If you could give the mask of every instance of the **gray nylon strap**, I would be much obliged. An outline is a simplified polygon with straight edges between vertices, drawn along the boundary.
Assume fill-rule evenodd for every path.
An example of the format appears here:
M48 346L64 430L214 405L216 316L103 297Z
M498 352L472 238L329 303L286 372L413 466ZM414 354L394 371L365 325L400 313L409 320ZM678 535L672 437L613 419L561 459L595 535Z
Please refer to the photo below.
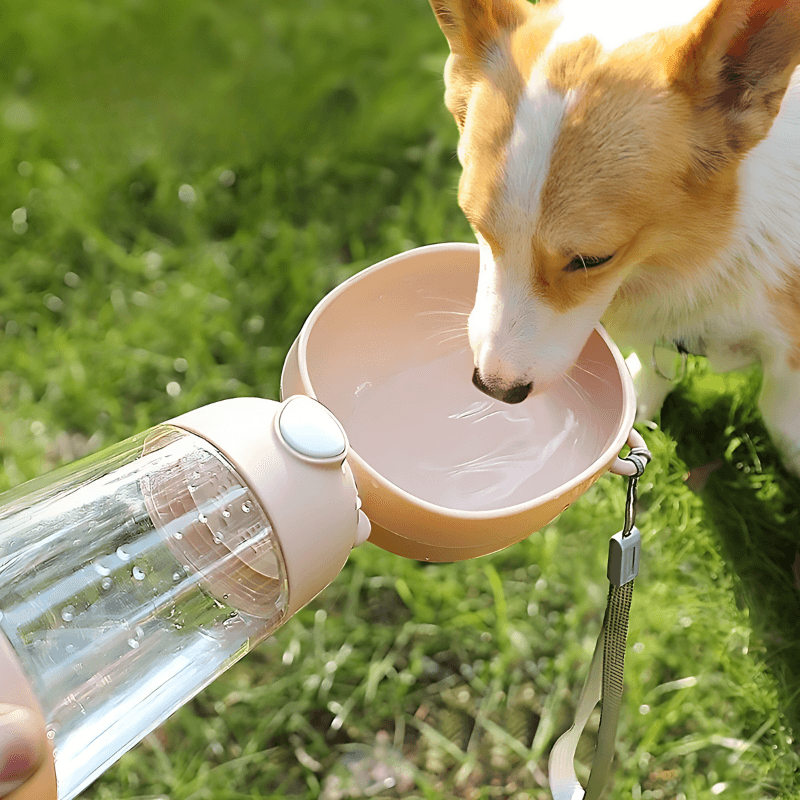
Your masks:
M611 585L604 621L575 715L575 722L567 732L561 736L552 749L549 764L549 781L553 800L597 800L608 782L614 755L616 732L620 712L623 687L624 662L633 585L632 581L622 586ZM585 793L574 772L574 758L580 737L594 707L602 699L603 704L597 744L589 781Z
M635 524L638 480L652 456L639 435L640 445L632 448L625 460L632 462L636 469L629 477L624 528L609 541L608 574L610 585L605 615L588 674L579 701L573 725L560 737L552 748L549 763L549 782L553 800L598 800L610 777L623 692L624 664L634 580L639 570L641 535ZM574 759L580 737L593 709L602 699L602 710L595 753L586 792L575 775Z
M583 800L585 793L575 774L574 767L574 759L580 737L592 711L601 698L604 629L601 629L588 674L581 693L573 725L560 737L552 748L549 760L549 782L553 800Z
M586 793L586 800L595 800L599 798L608 780L614 755L617 726L620 714L623 690L624 665L630 609L633 589L633 580L623 586L610 585L604 628L604 647L602 689L602 709L596 749Z

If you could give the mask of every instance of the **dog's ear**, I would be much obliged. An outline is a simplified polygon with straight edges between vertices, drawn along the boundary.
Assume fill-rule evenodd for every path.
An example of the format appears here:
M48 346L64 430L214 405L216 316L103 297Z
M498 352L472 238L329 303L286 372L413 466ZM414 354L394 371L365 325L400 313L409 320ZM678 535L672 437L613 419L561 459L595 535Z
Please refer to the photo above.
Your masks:
M667 55L667 74L673 86L690 97L695 115L696 157L695 174L703 180L741 157L766 136L778 112L793 71L800 62L800 0L715 0L685 28L679 44Z
M523 23L530 12L531 6L526 0L429 0L440 26L448 41L452 54L470 59L482 59L504 33L517 27Z
M481 67L490 56L493 49L507 35L525 22L533 7L527 0L429 0L440 26L448 41L451 52L445 67L445 104L453 115L460 131L464 129L468 100L471 88Z

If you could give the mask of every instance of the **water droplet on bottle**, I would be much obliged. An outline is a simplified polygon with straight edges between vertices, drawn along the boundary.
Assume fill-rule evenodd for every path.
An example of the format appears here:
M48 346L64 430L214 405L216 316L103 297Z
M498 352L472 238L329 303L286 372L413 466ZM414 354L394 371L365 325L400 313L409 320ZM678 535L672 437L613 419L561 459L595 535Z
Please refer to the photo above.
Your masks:
M61 617L63 621L68 623L74 620L74 616L75 608L71 605L67 605L62 609L61 613Z
M228 518L232 515L231 514L230 510L226 508L227 509L223 509L222 514L223 517Z
M181 576L179 572L174 572L172 576L173 582L177 582L181 580Z
M144 571L140 568L138 566L134 566L132 570L132 576L135 580L140 581L144 580L146 576Z
M205 514L201 513L198 516L198 520L201 524L205 524L208 520L208 518Z
M175 539L179 540L183 538L183 533L180 531L176 531L174 535Z
M222 541L224 537L222 533L218 531L213 534L213 539L216 544L220 544Z
M140 645L140 644L136 639L132 638L128 639L127 644L133 649L137 649Z
M68 644L65 649L66 653L70 654L74 653L76 648L73 644Z
M188 484L187 488L190 493L193 493L197 491L197 486L193 484Z
M112 579L110 577L106 577L102 579L101 584L102 589L108 590L112 587L113 583Z
M253 505L251 501L247 500L243 502L242 506L242 510L244 513L248 513L252 511Z
M117 557L122 561L125 562L130 560L131 556L129 553L124 550L122 546L117 548L116 553Z
M99 562L94 562L93 566L96 572L101 576L109 576L112 571Z

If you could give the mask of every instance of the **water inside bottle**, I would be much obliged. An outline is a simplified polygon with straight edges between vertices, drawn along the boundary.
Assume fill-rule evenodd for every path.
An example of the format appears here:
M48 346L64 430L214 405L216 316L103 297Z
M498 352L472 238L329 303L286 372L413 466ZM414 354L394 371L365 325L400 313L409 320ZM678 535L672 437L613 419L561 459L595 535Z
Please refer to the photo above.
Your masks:
M17 651L47 717L48 733L54 747L60 800L72 799L101 771L279 625L284 615L287 594L281 555L275 547L271 524L233 468L203 439L163 425L147 436L141 435L100 455L104 459L54 481L45 503L5 505L0 520L0 631ZM246 564L257 549L259 573Z

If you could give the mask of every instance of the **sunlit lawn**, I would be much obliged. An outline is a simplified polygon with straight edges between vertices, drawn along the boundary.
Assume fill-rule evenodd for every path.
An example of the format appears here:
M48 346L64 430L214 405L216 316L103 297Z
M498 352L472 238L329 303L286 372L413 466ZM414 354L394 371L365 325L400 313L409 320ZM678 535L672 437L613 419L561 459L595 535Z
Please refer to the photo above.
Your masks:
M456 204L455 127L443 108L441 72L447 49L425 0L385 3L345 0L187 2L32 0L0 10L0 451L3 488L198 405L237 394L277 396L279 372L288 346L318 299L353 271L413 245L472 238ZM606 539L622 526L623 481L609 475L557 521L504 553L461 564L424 566L364 545L323 595L112 768L84 795L93 800L396 797L545 798L547 755L555 737L569 725L604 609ZM800 732L800 615L789 567L800 539L798 484L781 471L753 408L759 376L708 378L695 363L679 391L667 402L660 430L644 431L655 455L641 489L645 560L635 594L613 798L800 798L795 730ZM686 468L719 459L725 462L699 497L685 487ZM590 736L580 759L589 764Z

